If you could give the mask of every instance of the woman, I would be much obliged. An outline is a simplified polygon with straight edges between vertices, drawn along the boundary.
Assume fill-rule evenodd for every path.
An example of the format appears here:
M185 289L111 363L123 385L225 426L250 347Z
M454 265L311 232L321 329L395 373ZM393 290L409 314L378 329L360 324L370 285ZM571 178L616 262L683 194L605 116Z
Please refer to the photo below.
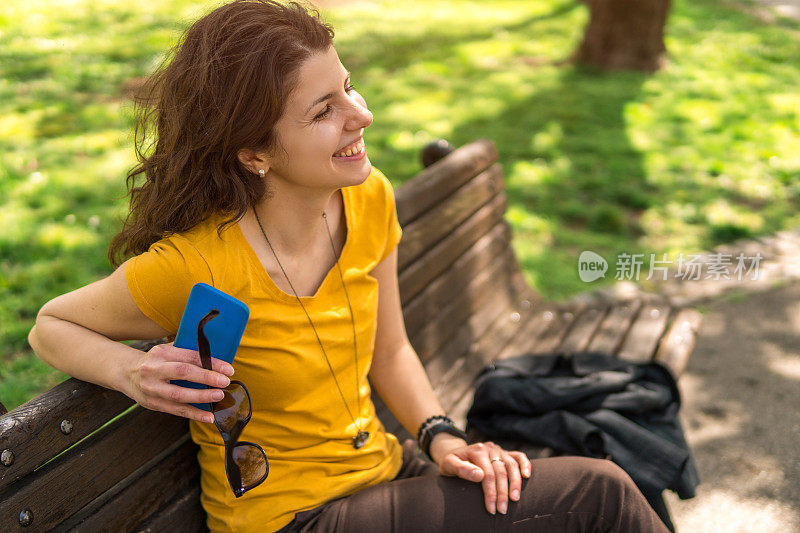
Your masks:
M332 44L333 30L300 5L258 0L243 0L219 7L188 29L173 58L148 80L149 96L137 121L137 131L155 118L157 141L149 154L137 143L140 164L130 172L131 210L122 231L111 243L109 257L116 270L106 278L56 298L42 308L28 339L40 358L68 374L124 393L146 408L189 418L192 438L198 444L203 504L211 531L485 531L493 528L518 531L592 530L661 531L665 529L628 476L610 461L582 458L555 458L530 461L522 452L505 450L491 442L468 445L460 432L440 416L444 412L405 333L397 283L397 245L401 235L390 182L368 160L363 133L373 120L364 100L353 88ZM117 341L174 337L192 285L205 282L247 303L251 315L233 366L213 358L213 371L203 369L197 352L163 344L143 353ZM226 480L223 441L209 414L189 404L218 401L235 368L235 377L249 388L253 412L242 438L262 446L270 460L268 479L237 498ZM414 456L415 440L401 446L375 416L368 379L410 433L428 435L430 462ZM169 384L175 378L210 385L199 391ZM132 180L144 172L145 182L137 187ZM118 256L134 256L119 265Z

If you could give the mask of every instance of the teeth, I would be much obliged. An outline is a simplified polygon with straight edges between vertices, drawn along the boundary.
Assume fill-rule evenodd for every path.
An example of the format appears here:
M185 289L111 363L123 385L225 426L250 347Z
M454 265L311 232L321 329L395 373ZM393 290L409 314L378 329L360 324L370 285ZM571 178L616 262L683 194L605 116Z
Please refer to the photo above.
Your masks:
M348 157L360 153L364 148L364 144L362 139L356 146L345 151L335 154L334 157Z

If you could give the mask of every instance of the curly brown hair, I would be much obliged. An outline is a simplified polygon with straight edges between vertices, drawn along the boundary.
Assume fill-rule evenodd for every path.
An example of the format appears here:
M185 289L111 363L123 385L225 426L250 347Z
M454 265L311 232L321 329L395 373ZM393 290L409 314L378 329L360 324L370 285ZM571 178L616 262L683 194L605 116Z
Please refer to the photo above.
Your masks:
M264 180L243 166L237 155L241 149L285 154L274 127L284 112L286 103L297 83L300 66L312 54L326 51L333 44L334 28L321 21L318 9L295 2L282 4L272 0L235 0L208 13L190 26L134 98L135 129L134 142L138 164L125 176L131 205L122 229L111 241L108 252L109 262L116 268L127 257L143 253L155 242L168 235L188 230L215 213L231 215L217 227L218 233L241 218L245 212L269 193ZM145 180L139 187L135 185L136 177L143 172ZM144 146L152 129L156 134L151 144Z

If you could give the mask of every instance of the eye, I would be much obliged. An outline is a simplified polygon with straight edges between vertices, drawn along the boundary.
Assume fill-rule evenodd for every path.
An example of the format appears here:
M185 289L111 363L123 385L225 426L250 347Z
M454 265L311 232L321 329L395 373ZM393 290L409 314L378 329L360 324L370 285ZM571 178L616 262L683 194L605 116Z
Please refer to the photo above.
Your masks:
M315 121L321 120L325 118L329 113L331 109L331 106L326 104L326 107L324 111L315 117L314 118ZM349 84L345 87L345 90L349 95L351 91L355 89L355 85Z
M331 107L330 105L326 105L325 111L324 111L315 117L314 120L316 121L320 120L324 118L329 114Z

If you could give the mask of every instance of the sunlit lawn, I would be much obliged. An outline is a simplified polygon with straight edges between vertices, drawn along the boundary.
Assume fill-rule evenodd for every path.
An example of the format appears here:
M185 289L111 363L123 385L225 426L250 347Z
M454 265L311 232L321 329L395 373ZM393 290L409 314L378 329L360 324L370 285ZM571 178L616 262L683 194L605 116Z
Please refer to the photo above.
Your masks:
M800 225L800 70L798 24L785 21L771 26L712 0L676 1L667 27L668 67L652 76L633 73L595 74L561 63L577 45L588 15L583 4L558 0L409 2L365 2L322 12L336 28L339 54L376 117L366 134L371 160L398 186L420 170L418 151L429 140L442 137L459 146L483 136L496 142L506 177L509 206L507 216L515 231L514 247L530 282L548 299L560 299L614 280L612 276L588 286L577 278L576 257L588 248L612 261L619 252L687 254L727 241ZM11 409L68 377L37 359L25 341L38 309L51 298L109 274L106 248L126 208L124 177L133 160L131 105L121 89L126 80L148 74L185 26L215 4L192 1L47 1L5 2L0 9L0 363L0 399Z

